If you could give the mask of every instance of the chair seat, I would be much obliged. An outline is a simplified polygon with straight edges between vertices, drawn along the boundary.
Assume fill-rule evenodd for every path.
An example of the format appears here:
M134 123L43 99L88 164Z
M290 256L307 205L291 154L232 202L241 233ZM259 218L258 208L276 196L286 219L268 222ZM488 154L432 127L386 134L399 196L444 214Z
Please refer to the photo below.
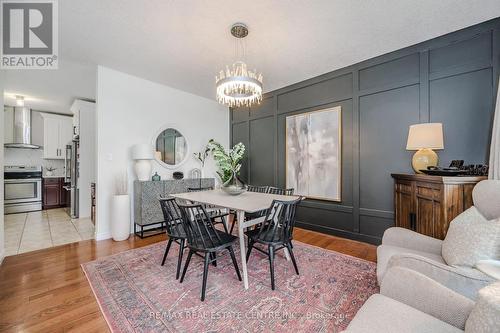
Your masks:
M206 211L209 217L213 220L215 219L224 217L229 215L229 213L218 209L213 210L207 209Z
M183 224L180 222L176 224L175 228L171 227L170 226L170 230L167 229L166 233L170 238L181 239L186 239L187 237Z
M283 243L289 240L284 238L284 235L281 228L278 228L278 230L275 234L269 233L265 233L259 237L260 228L256 228L256 229L246 231L245 234L254 241L257 242L267 244L272 244Z
M210 233L211 239L207 233L203 231L203 241L201 237L196 237L196 244L188 244L197 251L208 252L212 252L219 249L224 248L234 243L238 238L238 237L227 233L222 231L216 230L217 233L221 241L219 241L213 232ZM202 246L204 239L205 243L209 246Z
M453 326L434 317L388 297L379 294L375 294L370 297L360 309L347 328L346 333L363 333L367 332L376 333L411 333L415 332L424 333L447 333L464 332Z

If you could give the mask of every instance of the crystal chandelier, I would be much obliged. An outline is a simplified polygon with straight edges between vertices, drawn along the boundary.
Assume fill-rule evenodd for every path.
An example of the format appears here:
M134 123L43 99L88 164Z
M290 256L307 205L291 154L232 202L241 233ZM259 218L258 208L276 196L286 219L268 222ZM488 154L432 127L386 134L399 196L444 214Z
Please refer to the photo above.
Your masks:
M222 104L232 107L250 106L261 101L263 87L262 83L263 79L262 74L255 71L248 70L244 61L239 60L234 62L231 67L226 65L225 70L221 70L216 78L216 85L217 101ZM244 24L239 23L232 25L231 33L237 40L235 51L237 58L239 47L238 42L248 35L248 29ZM241 47L243 51L243 59L244 57L244 47Z

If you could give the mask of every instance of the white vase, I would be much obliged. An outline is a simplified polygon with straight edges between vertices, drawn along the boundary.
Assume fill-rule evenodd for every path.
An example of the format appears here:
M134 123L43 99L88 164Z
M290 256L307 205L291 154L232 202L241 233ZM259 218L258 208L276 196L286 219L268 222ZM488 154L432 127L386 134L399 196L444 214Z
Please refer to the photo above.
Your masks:
M135 172L139 181L146 181L150 180L152 169L151 160L136 160L134 167Z
M129 194L123 195L114 195L112 200L111 219L111 233L113 240L118 241L122 241L128 239L130 235L130 203Z

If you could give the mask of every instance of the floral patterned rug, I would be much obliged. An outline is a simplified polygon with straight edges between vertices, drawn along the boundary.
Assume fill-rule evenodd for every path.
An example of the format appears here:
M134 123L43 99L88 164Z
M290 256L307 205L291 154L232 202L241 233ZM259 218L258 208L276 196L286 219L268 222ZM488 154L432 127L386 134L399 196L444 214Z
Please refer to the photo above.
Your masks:
M271 290L268 258L258 251L253 251L248 264L249 280L249 290L244 290L243 283L239 282L228 255L218 258L217 267L209 266L206 298L204 302L200 301L203 266L202 258L194 255L182 285L175 278L178 246L173 244L165 265L160 266L166 242L162 242L96 260L82 265L109 327L114 332L307 332L336 332L344 330L358 310L370 295L378 292L374 263L294 241L294 251L301 275L295 275L292 263L285 259L283 251L279 251L275 263L276 291ZM239 246L233 246L239 260Z

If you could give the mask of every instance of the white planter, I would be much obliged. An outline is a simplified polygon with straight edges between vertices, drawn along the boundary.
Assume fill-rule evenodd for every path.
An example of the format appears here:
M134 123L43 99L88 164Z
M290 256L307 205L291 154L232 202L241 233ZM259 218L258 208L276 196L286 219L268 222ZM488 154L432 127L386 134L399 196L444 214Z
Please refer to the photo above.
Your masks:
M146 181L151 180L150 177L151 177L152 169L151 160L136 160L134 167L135 172L139 181Z
M128 194L124 195L114 195L112 199L111 220L111 233L113 240L118 241L122 241L128 239L130 235L130 199Z

